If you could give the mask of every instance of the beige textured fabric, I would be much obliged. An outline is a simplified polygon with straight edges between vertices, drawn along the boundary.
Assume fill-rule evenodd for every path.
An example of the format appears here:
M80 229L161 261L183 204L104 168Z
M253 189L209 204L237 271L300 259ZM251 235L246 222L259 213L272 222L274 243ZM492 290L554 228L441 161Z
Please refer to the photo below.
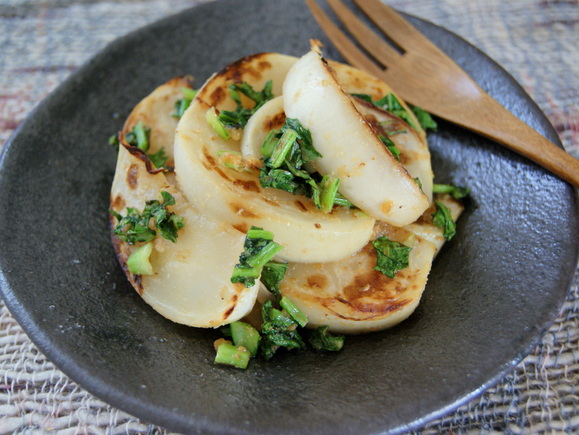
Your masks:
M569 151L579 158L579 57L578 44L579 2L575 0L388 0L392 6L437 23L462 36L495 59L518 80L551 120ZM0 148L27 114L73 71L113 39L145 24L200 2L191 0L129 0L103 1L58 0L53 2L28 0L2 0L0 4ZM457 410L422 428L420 433L484 433L497 432L520 433L577 433L579 429L579 318L578 275L556 322L533 352L497 385ZM85 434L166 433L163 429L142 421L108 405L90 394L74 383L39 352L4 306L0 302L0 433L35 433Z

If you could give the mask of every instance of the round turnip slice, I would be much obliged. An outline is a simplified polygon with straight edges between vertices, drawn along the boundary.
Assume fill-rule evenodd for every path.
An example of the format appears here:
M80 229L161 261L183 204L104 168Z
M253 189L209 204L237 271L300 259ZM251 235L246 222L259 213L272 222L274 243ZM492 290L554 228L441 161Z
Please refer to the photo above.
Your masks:
M234 165L230 165L232 156L241 153L241 142L232 135L228 140L220 136L207 121L206 116L209 110L222 111L235 109L236 105L227 92L231 83L248 83L257 91L261 90L269 79L273 82L272 91L274 96L279 96L284 78L296 59L291 57L273 53L266 53L245 58L229 66L208 80L200 90L197 96L178 124L175 141L175 167L179 186L189 201L202 213L210 219L226 222L245 233L253 225L273 232L275 241L285 247L277 256L280 260L307 262L332 261L351 255L363 247L369 240L375 220L359 210L335 206L330 213L326 213L316 207L310 198L280 190L261 186L259 175L261 162L256 159L241 159Z

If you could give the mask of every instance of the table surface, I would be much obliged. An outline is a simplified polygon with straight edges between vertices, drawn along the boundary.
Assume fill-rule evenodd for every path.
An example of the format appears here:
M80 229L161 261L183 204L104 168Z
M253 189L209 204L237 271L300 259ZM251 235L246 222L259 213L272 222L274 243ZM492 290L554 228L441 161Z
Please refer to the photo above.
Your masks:
M514 76L541 108L554 126L567 150L579 158L579 31L579 0L388 0L391 6L433 22L458 34L488 54ZM146 24L202 2L204 0L61 0L48 2L43 0L0 0L0 150L18 126L36 105L82 64L116 38ZM457 410L421 428L419 433L504 431L513 433L528 432L575 433L579 431L579 318L578 273L556 321L536 348L517 367L495 386ZM166 433L164 429L132 416L105 403L87 392L54 366L33 344L0 300L0 434L9 433L58 431L62 433Z

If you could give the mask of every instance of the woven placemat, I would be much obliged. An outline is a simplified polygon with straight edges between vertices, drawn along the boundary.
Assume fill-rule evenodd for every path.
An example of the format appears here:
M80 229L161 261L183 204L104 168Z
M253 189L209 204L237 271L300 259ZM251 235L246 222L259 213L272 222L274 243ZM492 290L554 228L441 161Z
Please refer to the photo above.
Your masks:
M579 12L579 1L499 0L391 0L389 5L434 22L460 35L487 53L512 74L540 106L556 129L567 149L579 158L579 56L577 51ZM7 0L0 3L0 148L31 110L73 71L113 39L143 25L201 2L180 0L118 0L114 2L62 0L54 1ZM452 413L423 427L419 433L507 432L512 433L577 433L579 429L579 317L578 275L555 323L532 353L498 384ZM4 306L0 302L0 433L42 433L53 431L64 434L80 434L166 433L163 429L148 423L110 406L85 391L54 366L33 344Z

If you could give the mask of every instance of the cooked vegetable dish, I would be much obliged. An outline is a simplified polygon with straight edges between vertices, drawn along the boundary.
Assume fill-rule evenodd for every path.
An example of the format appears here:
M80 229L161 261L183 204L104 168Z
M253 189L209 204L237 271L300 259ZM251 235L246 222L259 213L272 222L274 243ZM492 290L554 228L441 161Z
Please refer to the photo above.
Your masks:
M110 139L118 148L117 167L111 191L110 217L113 246L130 283L148 304L172 321L200 328L222 328L226 336L216 342L216 362L242 368L257 354L269 359L280 349L341 350L345 334L365 333L390 327L409 317L420 301L434 257L455 232L455 222L463 209L460 200L468 190L434 183L425 129L437 127L428 113L404 103L387 84L362 71L324 58L319 44L313 40L311 50L300 58L277 53L261 53L239 59L212 76L196 91L189 77L174 78L157 88L133 109L120 132Z

